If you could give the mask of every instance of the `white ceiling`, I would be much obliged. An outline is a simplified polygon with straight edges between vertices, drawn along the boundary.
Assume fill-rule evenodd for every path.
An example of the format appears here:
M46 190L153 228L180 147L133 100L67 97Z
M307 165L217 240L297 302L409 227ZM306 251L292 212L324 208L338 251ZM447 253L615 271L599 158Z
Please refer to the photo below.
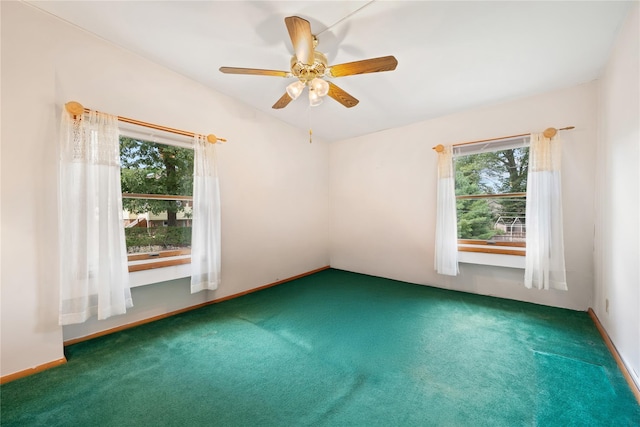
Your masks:
M377 1L143 1L27 1L34 5L105 39L304 130L314 127L314 134L330 141L339 140L408 124L479 106L541 93L590 81L600 76L618 31L633 2L597 1L468 1ZM270 108L282 95L290 80L277 77L221 74L217 69L222 66L274 69L288 71L290 58L293 52L283 18L294 15L307 19L319 40L318 50L327 54L330 65L393 54L399 62L396 71L335 78L333 82L361 101L350 110L328 97L322 105L311 109L303 96L281 111Z

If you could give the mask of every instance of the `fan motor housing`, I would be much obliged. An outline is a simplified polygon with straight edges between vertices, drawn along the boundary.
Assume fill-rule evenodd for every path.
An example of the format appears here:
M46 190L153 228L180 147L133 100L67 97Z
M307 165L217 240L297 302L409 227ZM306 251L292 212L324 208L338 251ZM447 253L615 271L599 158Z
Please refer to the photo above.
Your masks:
M309 82L315 78L324 75L327 68L327 60L326 55L321 52L314 51L314 63L310 65L305 64L299 61L295 55L291 59L291 73L296 77L305 82Z

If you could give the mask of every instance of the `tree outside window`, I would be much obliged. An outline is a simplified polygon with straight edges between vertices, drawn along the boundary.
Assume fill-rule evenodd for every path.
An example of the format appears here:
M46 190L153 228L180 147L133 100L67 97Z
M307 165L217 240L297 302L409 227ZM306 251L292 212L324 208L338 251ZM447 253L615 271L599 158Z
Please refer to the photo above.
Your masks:
M191 198L193 190L193 165L194 153L192 149L156 143L122 136L120 140L121 180L125 218L124 222L128 253L153 252L190 248L191 240Z
M497 151L456 156L454 161L455 173L455 185L457 204L458 239L483 240L524 242L526 235L526 190L529 154L528 146Z

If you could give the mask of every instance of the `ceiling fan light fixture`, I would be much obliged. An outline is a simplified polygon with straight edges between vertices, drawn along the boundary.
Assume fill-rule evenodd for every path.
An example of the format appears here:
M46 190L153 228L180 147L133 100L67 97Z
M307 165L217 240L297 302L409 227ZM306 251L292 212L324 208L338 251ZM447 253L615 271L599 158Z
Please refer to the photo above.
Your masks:
M319 96L319 95L313 87L314 86L310 86L309 89L309 102L312 107L322 104L323 100L321 96Z
M339 64L329 65L325 54L316 50L318 43L317 37L312 34L309 20L296 16L285 17L285 23L293 49L293 55L290 61L290 71L263 69L231 67L220 67L219 71L228 74L273 76L277 77L296 78L295 82L288 85L285 92L271 108L276 109L281 109L300 96L305 86L309 87L309 100L311 106L316 106L321 104L324 97L328 96L347 108L351 108L357 105L360 101L333 83L326 81L325 78L332 78L371 73L375 73L395 70L398 62L394 56L379 57Z
M291 98L293 100L297 99L305 88L305 85L303 81L297 80L298 81L294 82L287 86L286 91L287 93Z
M329 84L324 80L320 78L315 78L310 82L311 86L316 93L319 97L322 97L327 95L329 90Z

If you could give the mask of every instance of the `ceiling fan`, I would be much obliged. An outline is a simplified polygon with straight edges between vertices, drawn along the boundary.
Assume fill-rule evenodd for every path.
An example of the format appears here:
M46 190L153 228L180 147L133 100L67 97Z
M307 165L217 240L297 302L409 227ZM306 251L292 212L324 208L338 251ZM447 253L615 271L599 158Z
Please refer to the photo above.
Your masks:
M295 16L285 17L285 22L294 50L294 55L291 59L290 71L229 67L221 67L219 71L229 74L240 74L273 76L289 78L296 77L296 81L287 86L285 94L271 107L278 110L285 107L302 93L305 87L308 87L310 105L315 106L322 103L322 98L327 95L348 108L354 107L360 101L332 83L325 80L324 77L334 78L352 75L396 70L397 62L395 57L389 56L374 58L329 66L325 54L315 50L319 40L311 33L310 23L305 19Z

